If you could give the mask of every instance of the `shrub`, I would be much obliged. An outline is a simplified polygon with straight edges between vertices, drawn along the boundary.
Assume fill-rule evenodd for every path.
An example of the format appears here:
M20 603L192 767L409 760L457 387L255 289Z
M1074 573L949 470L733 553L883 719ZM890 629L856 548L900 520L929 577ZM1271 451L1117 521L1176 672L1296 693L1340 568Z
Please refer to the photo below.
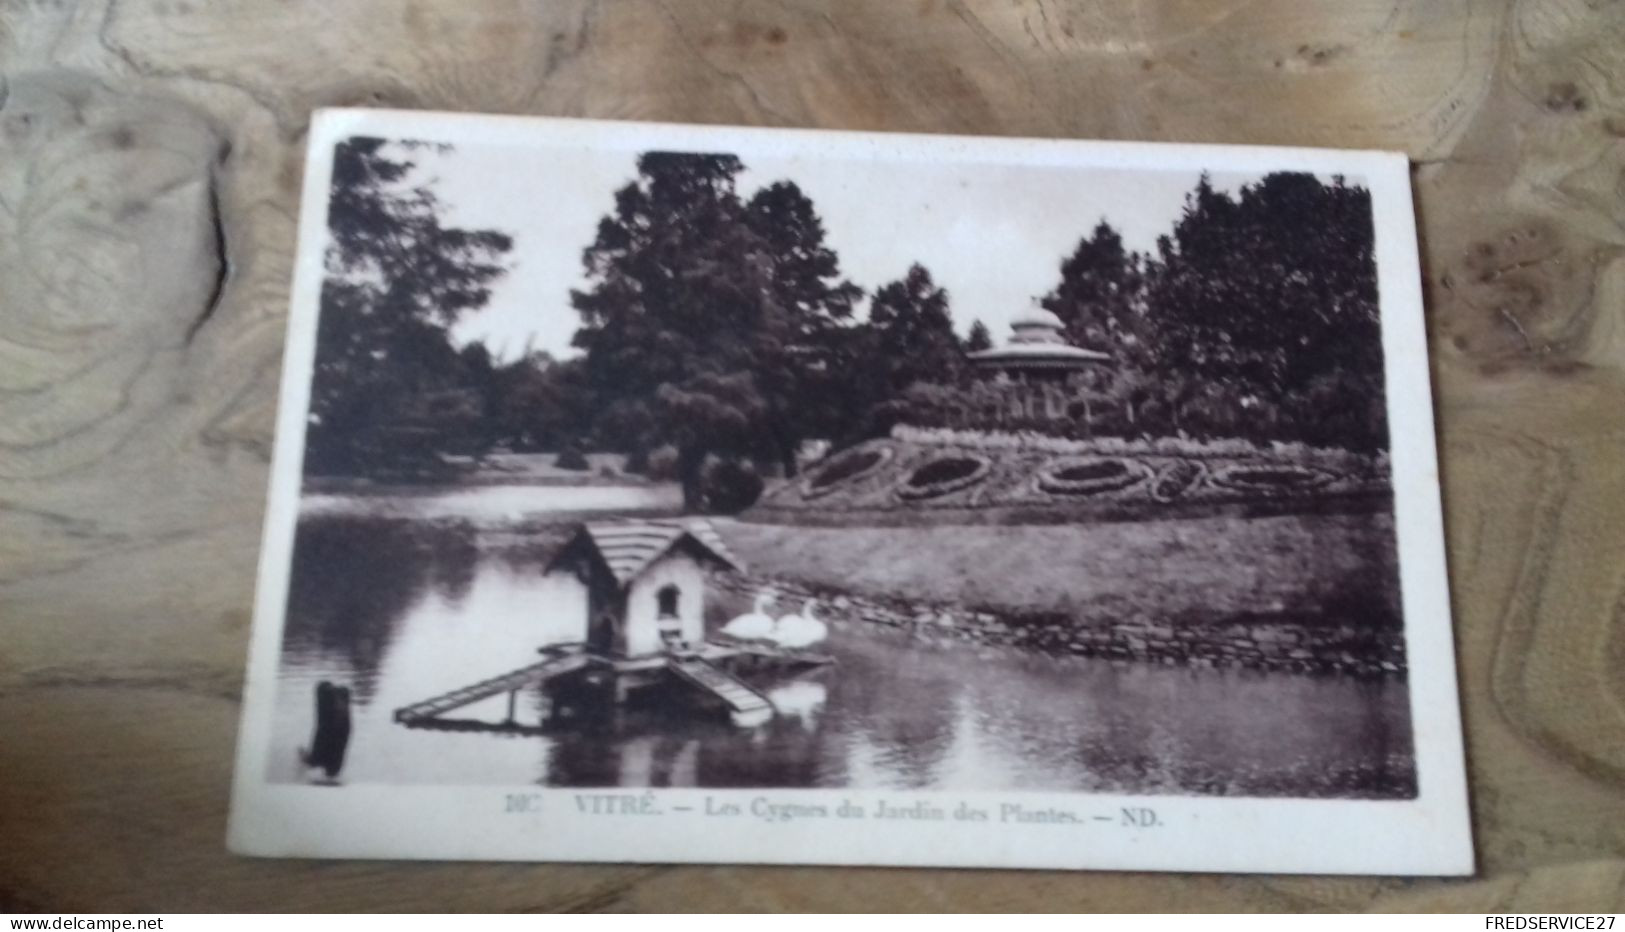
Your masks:
M754 504L763 492L765 482L752 464L735 460L712 460L706 465L701 478L701 491L708 510L713 513L732 514L740 512Z
M649 462L649 451L641 446L627 453L622 465L624 472L635 474L644 474L648 470Z
M556 468L575 471L587 471L591 469L591 464L582 450L574 445L563 448L556 456L553 463Z
M658 448L646 455L645 466L643 473L649 479L655 481L673 481L677 479L677 467L678 455L675 446L666 445Z

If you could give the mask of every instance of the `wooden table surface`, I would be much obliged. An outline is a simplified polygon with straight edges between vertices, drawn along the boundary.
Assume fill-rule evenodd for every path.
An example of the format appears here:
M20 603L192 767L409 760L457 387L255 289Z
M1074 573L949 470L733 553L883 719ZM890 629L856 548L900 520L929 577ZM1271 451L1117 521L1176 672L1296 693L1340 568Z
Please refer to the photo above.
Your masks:
M1620 910L1625 907L1625 136L1625 5L1579 0L1324 0L1026 0L440 1L425 0L0 0L0 584L0 910L671 909ZM1480 877L1467 881L896 870L281 862L231 857L223 840L308 113L322 105L366 105L780 126L1398 149L1412 156L1418 193Z

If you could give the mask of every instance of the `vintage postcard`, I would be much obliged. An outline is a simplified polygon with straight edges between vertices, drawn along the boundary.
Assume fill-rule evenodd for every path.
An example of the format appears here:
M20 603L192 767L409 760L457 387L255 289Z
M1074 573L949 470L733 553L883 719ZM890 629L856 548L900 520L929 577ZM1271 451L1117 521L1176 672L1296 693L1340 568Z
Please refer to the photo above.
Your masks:
M1389 153L795 131L352 110L320 112L311 136L230 834L234 851L281 856L856 864L1461 875L1473 871L1415 232L1406 159Z

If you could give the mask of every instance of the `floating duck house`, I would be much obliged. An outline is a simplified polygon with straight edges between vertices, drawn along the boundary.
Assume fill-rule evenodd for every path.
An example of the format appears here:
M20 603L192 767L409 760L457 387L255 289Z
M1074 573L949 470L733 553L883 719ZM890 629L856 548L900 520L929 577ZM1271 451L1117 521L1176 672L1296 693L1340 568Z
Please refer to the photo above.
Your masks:
M705 640L704 615L707 570L745 571L742 563L730 553L709 522L647 521L621 521L584 524L547 566L547 574L570 573L586 587L587 603L580 639L590 651L607 657L637 658L701 646Z
M718 571L743 572L744 568L707 520L591 521L580 526L546 566L545 574L571 576L585 588L585 605L575 639L541 648L542 661L396 710L395 720L411 727L515 727L516 696L521 690L539 687L550 697L549 709L577 702L619 706L647 687L676 686L701 705L725 710L737 724L754 724L772 717L773 707L762 694L734 674L742 671L791 672L831 662L827 657L776 650L759 645L708 641L705 629L705 605L708 574ZM447 718L447 713L504 692L508 695L508 721L490 726Z

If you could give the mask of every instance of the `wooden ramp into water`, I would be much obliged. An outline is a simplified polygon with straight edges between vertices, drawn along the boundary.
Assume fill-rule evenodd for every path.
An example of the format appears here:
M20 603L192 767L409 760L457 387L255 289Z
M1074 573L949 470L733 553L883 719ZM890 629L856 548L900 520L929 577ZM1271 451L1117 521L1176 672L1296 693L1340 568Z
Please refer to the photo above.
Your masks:
M583 652L580 645L543 649L544 659L537 663L472 684L396 710L393 715L396 722L408 725L425 723L449 712L487 698L505 693L510 693L586 667L593 662L593 658Z
M668 666L678 678L712 695L726 705L736 720L764 719L771 716L774 708L764 696L737 678L698 656L672 658Z

